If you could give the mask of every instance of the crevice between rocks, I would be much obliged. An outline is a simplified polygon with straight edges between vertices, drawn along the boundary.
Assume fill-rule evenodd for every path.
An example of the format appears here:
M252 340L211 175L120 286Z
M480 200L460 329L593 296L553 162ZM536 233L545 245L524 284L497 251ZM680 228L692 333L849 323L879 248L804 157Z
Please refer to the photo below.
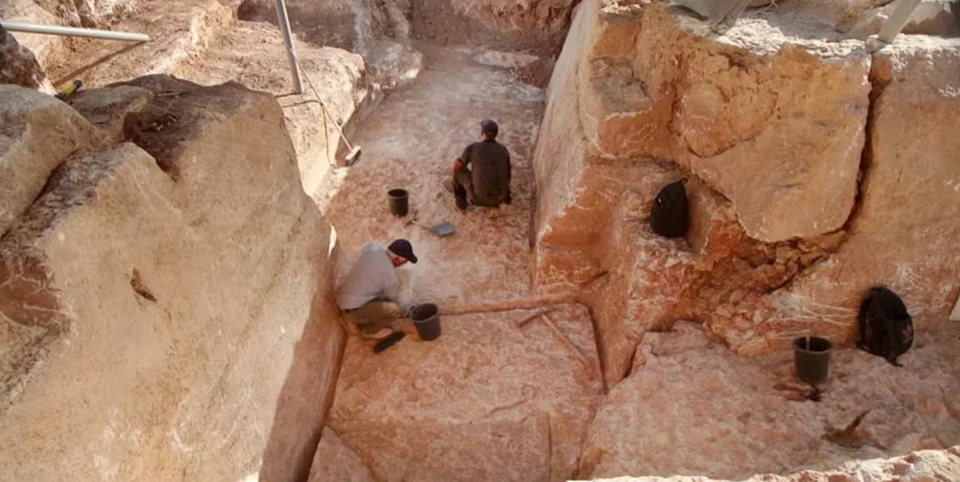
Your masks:
M839 229L824 234L820 237L825 237L840 234L842 239L824 256L814 261L799 271L787 282L782 286L770 291L771 294L791 287L803 272L807 271L828 260L845 245L852 235L852 231L861 214L866 181L873 162L873 134L877 105L885 89L890 83L892 79L882 78L876 67L876 57L872 56L868 74L868 80L871 84L871 89L868 95L868 106L864 128L864 144L862 148L857 179L857 188L853 205L847 219Z

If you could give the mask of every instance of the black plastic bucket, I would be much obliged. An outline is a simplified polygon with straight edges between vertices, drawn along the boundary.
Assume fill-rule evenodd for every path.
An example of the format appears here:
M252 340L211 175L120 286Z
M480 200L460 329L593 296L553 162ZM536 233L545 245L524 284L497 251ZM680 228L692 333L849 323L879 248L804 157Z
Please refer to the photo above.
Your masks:
M796 372L799 378L803 382L813 384L822 383L826 381L829 371L830 356L832 351L833 346L831 342L825 338L815 337L801 337L794 340L795 365Z
M434 340L440 336L441 332L439 310L435 304L422 304L413 308L411 312L411 318L414 323L420 338L425 341L429 341Z
M403 217L408 214L409 206L409 195L407 190L403 189L393 189L388 192L390 210L392 214L399 217Z

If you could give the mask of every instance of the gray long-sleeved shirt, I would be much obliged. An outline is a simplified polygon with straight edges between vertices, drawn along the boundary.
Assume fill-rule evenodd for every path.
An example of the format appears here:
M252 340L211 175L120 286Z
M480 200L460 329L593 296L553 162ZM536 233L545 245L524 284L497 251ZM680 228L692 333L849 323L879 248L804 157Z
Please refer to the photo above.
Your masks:
M399 297L400 287L400 280L395 268L385 248L370 241L363 249L359 258L351 268L338 293L337 304L342 310L350 310L359 308L369 302L378 299L397 301Z

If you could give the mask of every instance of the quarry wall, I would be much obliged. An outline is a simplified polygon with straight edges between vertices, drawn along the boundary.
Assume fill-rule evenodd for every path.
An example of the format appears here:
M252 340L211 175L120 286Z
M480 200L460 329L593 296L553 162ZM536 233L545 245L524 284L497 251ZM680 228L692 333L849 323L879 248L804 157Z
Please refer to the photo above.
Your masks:
M333 389L344 338L332 312L329 289L330 226L301 189L294 148L286 133L282 111L273 97L230 83L208 88L157 75L90 93L80 113L66 104L30 89L1 86L4 137L0 137L1 178L17 180L16 191L4 184L4 234L0 243L0 434L0 480L62 480L67 470L73 480L239 480L262 471L262 480L294 480L307 475Z
M760 354L785 345L795 335L818 333L842 342L852 340L857 305L873 284L887 284L903 296L914 315L945 316L960 292L957 224L951 221L960 211L960 164L955 154L959 54L957 38L917 35L901 36L895 44L870 55L860 41L843 39L817 25L785 29L788 13L752 13L721 37L709 33L701 22L668 11L663 4L596 0L581 2L549 87L547 107L534 160L537 180L536 284L548 293L586 289L585 302L594 304L608 382L617 382L628 370L637 343L645 331L666 329L680 318L700 321L740 354ZM682 177L690 178L692 229L684 241L667 240L652 234L645 219L660 187Z

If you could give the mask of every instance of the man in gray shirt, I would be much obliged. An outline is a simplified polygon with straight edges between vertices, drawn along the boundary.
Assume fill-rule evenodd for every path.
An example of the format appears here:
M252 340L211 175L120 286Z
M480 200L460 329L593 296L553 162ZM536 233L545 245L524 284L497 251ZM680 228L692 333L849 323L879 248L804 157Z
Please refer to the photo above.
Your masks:
M363 249L359 258L351 268L338 293L337 304L349 321L360 328L361 333L376 338L388 336L392 331L397 320L404 316L398 302L401 281L395 269L409 262L416 264L418 260L409 241L404 239L397 239L390 244L387 249L373 242L368 243Z

